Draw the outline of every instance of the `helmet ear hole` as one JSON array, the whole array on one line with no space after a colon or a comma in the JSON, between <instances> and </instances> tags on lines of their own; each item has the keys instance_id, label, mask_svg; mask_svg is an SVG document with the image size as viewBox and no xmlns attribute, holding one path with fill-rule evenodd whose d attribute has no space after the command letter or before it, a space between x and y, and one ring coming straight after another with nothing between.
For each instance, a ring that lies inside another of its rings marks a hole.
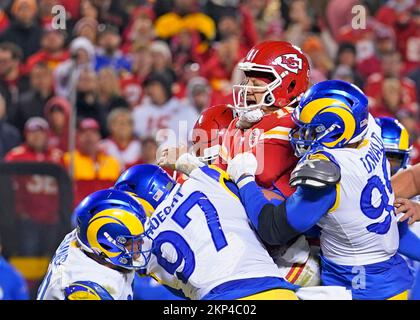
<instances>
[{"instance_id":1,"label":"helmet ear hole","mask_svg":"<svg viewBox=\"0 0 420 320\"><path fill-rule=\"evenodd\" d=\"M288 92L289 94L293 91L296 86L296 80L292 80L289 85L288 88Z\"/></svg>"}]
</instances>

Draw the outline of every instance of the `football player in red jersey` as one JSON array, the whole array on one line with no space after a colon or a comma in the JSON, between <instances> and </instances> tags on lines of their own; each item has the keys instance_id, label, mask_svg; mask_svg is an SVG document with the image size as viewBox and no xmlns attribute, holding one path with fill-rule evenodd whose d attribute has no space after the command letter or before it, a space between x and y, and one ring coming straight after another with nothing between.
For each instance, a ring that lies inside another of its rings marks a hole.
<instances>
[{"instance_id":1,"label":"football player in red jersey","mask_svg":"<svg viewBox=\"0 0 420 320\"><path fill-rule=\"evenodd\" d=\"M286 198L294 191L289 185L290 174L298 161L289 142L288 133L295 125L291 119L291 113L298 102L301 95L307 90L309 82L309 62L300 49L287 42L277 41L267 41L254 46L248 53L244 60L238 64L238 68L244 72L245 78L242 84L233 86L234 108L238 115L230 124L225 135L220 153L222 160L221 169L226 169L226 163L239 153L248 152L254 153L258 161L258 166L256 180L259 185L268 189L278 189Z\"/></svg>"}]
</instances>

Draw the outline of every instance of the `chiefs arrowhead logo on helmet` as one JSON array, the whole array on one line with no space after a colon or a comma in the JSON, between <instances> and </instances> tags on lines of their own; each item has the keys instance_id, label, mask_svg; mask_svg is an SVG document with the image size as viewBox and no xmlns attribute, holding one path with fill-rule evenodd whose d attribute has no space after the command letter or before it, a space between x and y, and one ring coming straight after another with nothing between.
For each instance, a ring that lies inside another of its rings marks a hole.
<instances>
[{"instance_id":1,"label":"chiefs arrowhead logo on helmet","mask_svg":"<svg viewBox=\"0 0 420 320\"><path fill-rule=\"evenodd\" d=\"M273 62L273 64L278 65L289 71L294 73L297 74L299 70L302 70L302 59L300 58L295 54L285 54L276 58Z\"/></svg>"}]
</instances>

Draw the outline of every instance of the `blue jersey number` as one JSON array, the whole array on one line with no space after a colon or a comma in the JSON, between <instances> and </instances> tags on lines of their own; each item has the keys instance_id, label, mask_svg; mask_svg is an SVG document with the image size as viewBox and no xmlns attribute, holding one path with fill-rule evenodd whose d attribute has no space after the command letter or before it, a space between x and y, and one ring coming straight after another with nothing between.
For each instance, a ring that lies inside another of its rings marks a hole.
<instances>
[{"instance_id":1,"label":"blue jersey number","mask_svg":"<svg viewBox=\"0 0 420 320\"><path fill-rule=\"evenodd\" d=\"M384 185L378 175L373 176L368 180L367 184L363 190L361 196L360 206L362 211L368 218L373 219L377 219L383 214L384 210L389 213L383 222L376 223L370 224L367 228L368 232L373 232L379 234L385 234L389 231L391 223L392 218L391 214L394 214L393 206L389 204L389 196L392 192L391 182L390 181L388 175L385 156L384 156L382 167L386 184ZM372 195L375 188L381 195L381 197L379 205L375 206L372 203Z\"/></svg>"},{"instance_id":2,"label":"blue jersey number","mask_svg":"<svg viewBox=\"0 0 420 320\"><path fill-rule=\"evenodd\" d=\"M185 239L179 234L173 231L163 231L154 241L154 249L158 262L168 273L176 275L182 282L186 283L193 272L195 268L195 260L194 253ZM181 228L185 229L192 219L187 215L196 204L202 210L206 218L207 225L211 235L214 244L217 251L219 251L228 245L225 236L221 227L218 215L216 209L206 196L201 192L198 191L191 194L179 207L174 213L172 218ZM177 255L177 260L173 262L168 261L162 254L162 244L169 243L175 248ZM184 261L182 272L176 271Z\"/></svg>"},{"instance_id":3,"label":"blue jersey number","mask_svg":"<svg viewBox=\"0 0 420 320\"><path fill-rule=\"evenodd\" d=\"M184 201L173 215L172 218L181 228L185 229L192 219L188 217L188 214L192 208L197 204L203 212L206 218L208 227L214 244L217 251L219 251L228 245L220 223L219 217L215 208L209 200L202 192L197 191L193 193Z\"/></svg>"}]
</instances>

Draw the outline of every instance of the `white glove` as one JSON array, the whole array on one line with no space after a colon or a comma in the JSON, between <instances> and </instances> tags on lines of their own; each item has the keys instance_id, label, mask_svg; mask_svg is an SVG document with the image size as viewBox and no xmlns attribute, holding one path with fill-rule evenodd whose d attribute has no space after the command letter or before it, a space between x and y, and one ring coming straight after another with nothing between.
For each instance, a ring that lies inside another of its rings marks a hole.
<instances>
[{"instance_id":1,"label":"white glove","mask_svg":"<svg viewBox=\"0 0 420 320\"><path fill-rule=\"evenodd\" d=\"M260 109L254 109L256 110L249 111L242 113L239 115L239 119L236 125L237 127L241 129L245 129L249 128L255 123L259 122L262 118L264 116L264 112Z\"/></svg>"},{"instance_id":2,"label":"white glove","mask_svg":"<svg viewBox=\"0 0 420 320\"><path fill-rule=\"evenodd\" d=\"M236 183L241 176L246 175L253 175L254 177L258 165L256 157L251 153L247 152L236 155L228 164L227 172L233 181Z\"/></svg>"}]
</instances>

